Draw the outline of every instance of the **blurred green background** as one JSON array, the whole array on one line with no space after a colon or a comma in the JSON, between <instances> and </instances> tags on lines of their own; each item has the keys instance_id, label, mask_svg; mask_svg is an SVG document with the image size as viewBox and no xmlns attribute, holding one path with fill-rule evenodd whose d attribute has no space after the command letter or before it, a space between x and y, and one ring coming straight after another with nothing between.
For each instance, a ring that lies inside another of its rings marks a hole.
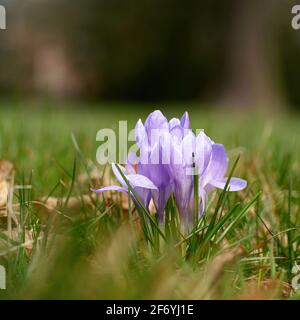
<instances>
[{"instance_id":1,"label":"blurred green background","mask_svg":"<svg viewBox=\"0 0 300 320\"><path fill-rule=\"evenodd\" d=\"M192 0L188 1L170 0L78 0L74 1L66 0L1 0L7 11L7 31L0 31L0 97L14 96L20 98L44 97L123 101L145 101L151 103L166 101L204 101L219 106L270 110L292 108L297 109L300 105L299 74L300 32L291 28L291 10L296 1L261 0Z\"/></svg>"}]
</instances>

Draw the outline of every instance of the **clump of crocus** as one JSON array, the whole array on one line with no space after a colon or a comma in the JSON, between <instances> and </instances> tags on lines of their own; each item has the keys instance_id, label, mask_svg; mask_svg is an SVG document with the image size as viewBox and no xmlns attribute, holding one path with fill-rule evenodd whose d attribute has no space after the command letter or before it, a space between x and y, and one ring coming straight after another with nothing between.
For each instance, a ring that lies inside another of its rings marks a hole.
<instances>
[{"instance_id":1,"label":"clump of crocus","mask_svg":"<svg viewBox=\"0 0 300 320\"><path fill-rule=\"evenodd\" d=\"M201 217L204 211L209 193L215 188L224 189L228 180L225 176L228 168L228 160L224 146L213 142L202 130L197 136L191 131L189 117L186 111L181 119L173 118L169 122L160 111L154 111L147 118L144 124L140 119L137 123L135 129L136 144L139 148L140 156L129 154L126 169L120 166L118 170L114 164L112 168L117 179L122 186L111 186L92 191L101 192L112 190L128 193L128 182L146 208L152 198L156 207L159 220L163 220L165 207L169 197L173 192L183 224L189 224L193 221L195 210L195 191L200 204L197 203L198 217ZM244 189L247 185L247 181L237 178L231 178L227 185L229 191L238 191ZM119 170L121 170L128 181L124 180ZM135 196L131 194L133 200L137 203ZM197 188L194 190L196 180Z\"/></svg>"}]
</instances>

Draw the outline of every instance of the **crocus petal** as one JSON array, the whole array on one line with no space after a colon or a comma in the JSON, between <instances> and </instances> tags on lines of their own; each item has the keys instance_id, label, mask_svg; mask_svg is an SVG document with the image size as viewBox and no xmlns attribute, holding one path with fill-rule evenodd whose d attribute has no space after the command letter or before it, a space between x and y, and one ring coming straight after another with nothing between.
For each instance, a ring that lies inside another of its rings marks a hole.
<instances>
[{"instance_id":1,"label":"crocus petal","mask_svg":"<svg viewBox=\"0 0 300 320\"><path fill-rule=\"evenodd\" d=\"M244 180L239 178L231 178L228 187L228 191L239 191L245 189L247 185L247 181ZM224 189L226 185L228 178L224 178L219 180L214 180L210 182L210 186L211 184L212 186L220 189Z\"/></svg>"},{"instance_id":2,"label":"crocus petal","mask_svg":"<svg viewBox=\"0 0 300 320\"><path fill-rule=\"evenodd\" d=\"M158 189L149 178L140 174L127 174L125 168L119 165L120 168L124 174L126 179L128 180L128 182L133 189L138 188L142 188L150 190L155 190L157 191ZM115 175L118 180L122 185L124 188L128 189L128 186L126 182L122 177L115 164L112 164L112 169Z\"/></svg>"},{"instance_id":3,"label":"crocus petal","mask_svg":"<svg viewBox=\"0 0 300 320\"><path fill-rule=\"evenodd\" d=\"M125 178L127 178L129 183L132 188L134 188L138 187L147 189L158 190L157 188L150 179L142 175L138 174L133 174L135 175L129 175Z\"/></svg>"},{"instance_id":4,"label":"crocus petal","mask_svg":"<svg viewBox=\"0 0 300 320\"><path fill-rule=\"evenodd\" d=\"M186 165L192 165L193 161L193 154L195 151L195 135L191 132L184 137L182 141L182 147L183 157Z\"/></svg>"},{"instance_id":5,"label":"crocus petal","mask_svg":"<svg viewBox=\"0 0 300 320\"><path fill-rule=\"evenodd\" d=\"M116 165L117 164L112 163L112 169L115 176L120 183L123 187L127 188L127 185L125 181L119 171ZM123 166L119 165L118 166L121 170L125 176L126 177L128 173L127 173L125 168Z\"/></svg>"},{"instance_id":6,"label":"crocus petal","mask_svg":"<svg viewBox=\"0 0 300 320\"><path fill-rule=\"evenodd\" d=\"M153 195L153 197L154 203L157 209L157 214L160 221L164 220L163 219L163 216L164 210L166 206L168 200L173 189L173 184L169 184L160 188L159 187L159 192Z\"/></svg>"},{"instance_id":7,"label":"crocus petal","mask_svg":"<svg viewBox=\"0 0 300 320\"><path fill-rule=\"evenodd\" d=\"M151 198L151 193L149 190L142 188L135 188L135 191L138 195L140 200L145 207L148 208ZM99 189L92 189L90 190L97 193L101 193L109 191L114 191L121 192L127 194L128 194L128 189L121 187L113 185L114 186L110 186ZM134 202L137 206L139 205L138 202L133 194L131 192L131 196Z\"/></svg>"},{"instance_id":8,"label":"crocus petal","mask_svg":"<svg viewBox=\"0 0 300 320\"><path fill-rule=\"evenodd\" d=\"M177 126L181 126L180 120L177 118L172 118L169 122L169 130L171 130L175 127Z\"/></svg>"},{"instance_id":9,"label":"crocus petal","mask_svg":"<svg viewBox=\"0 0 300 320\"><path fill-rule=\"evenodd\" d=\"M202 187L204 187L212 181L214 180L218 180L223 179L228 167L228 161L225 149L223 145L219 144L213 144L212 147L212 151L210 160L208 165L205 170L202 177L200 179L200 183Z\"/></svg>"},{"instance_id":10,"label":"crocus petal","mask_svg":"<svg viewBox=\"0 0 300 320\"><path fill-rule=\"evenodd\" d=\"M136 144L140 147L146 144L147 146L149 142L148 140L148 136L145 128L141 120L142 119L139 119L135 127L135 136Z\"/></svg>"},{"instance_id":11,"label":"crocus petal","mask_svg":"<svg viewBox=\"0 0 300 320\"><path fill-rule=\"evenodd\" d=\"M170 135L164 135L163 140L166 144L166 145L171 144L171 162L168 167L168 171L172 181L173 181L174 190L173 190L176 202L181 216L185 218L182 219L189 219L190 213L190 199L192 194L193 186L193 179L192 175L187 175L187 167L183 161L182 152L182 144L176 141L175 137ZM164 146L164 143L161 144ZM168 141L168 143L165 142Z\"/></svg>"},{"instance_id":12,"label":"crocus petal","mask_svg":"<svg viewBox=\"0 0 300 320\"><path fill-rule=\"evenodd\" d=\"M154 184L156 186L159 188L166 185L170 184L170 177L168 168L169 164L163 164L168 162L167 161L168 159L170 164L171 153L170 155L170 150L169 149L167 153L163 146L164 146L162 142L164 140L160 140L160 143L155 144L154 148L152 149L151 156L150 155L151 160L150 164L146 165L147 167L147 176Z\"/></svg>"},{"instance_id":13,"label":"crocus petal","mask_svg":"<svg viewBox=\"0 0 300 320\"><path fill-rule=\"evenodd\" d=\"M193 206L194 202L193 199L193 180L192 176L186 176L184 172L183 174L178 170L177 169L178 179L177 177L174 183L175 185L174 190L175 188L174 194L177 206L182 217L184 216L188 219L189 216L193 217ZM182 179L180 179L180 176L182 176Z\"/></svg>"},{"instance_id":14,"label":"crocus petal","mask_svg":"<svg viewBox=\"0 0 300 320\"><path fill-rule=\"evenodd\" d=\"M178 167L178 166L183 169L184 169L184 160L182 152L182 144L172 136L170 138L170 136L164 141L166 141L169 139L168 143L165 144L171 146L171 159L169 169L170 170L172 171L172 169L174 166ZM173 175L171 171L170 176L174 175L176 174ZM163 137L166 138L166 135Z\"/></svg>"},{"instance_id":15,"label":"crocus petal","mask_svg":"<svg viewBox=\"0 0 300 320\"><path fill-rule=\"evenodd\" d=\"M200 132L196 138L195 147L195 160L197 167L199 176L200 174L201 176L207 167L211 158L212 150L212 143L208 136L203 132Z\"/></svg>"},{"instance_id":16,"label":"crocus petal","mask_svg":"<svg viewBox=\"0 0 300 320\"><path fill-rule=\"evenodd\" d=\"M181 127L184 129L189 129L190 127L190 121L189 116L187 112L185 112L182 117L180 123L181 123Z\"/></svg>"},{"instance_id":17,"label":"crocus petal","mask_svg":"<svg viewBox=\"0 0 300 320\"><path fill-rule=\"evenodd\" d=\"M157 111L152 112L147 118L144 126L148 135L148 140L150 136L151 138L151 130L156 129L167 131L169 130L169 124L165 116L159 110L155 110Z\"/></svg>"},{"instance_id":18,"label":"crocus petal","mask_svg":"<svg viewBox=\"0 0 300 320\"><path fill-rule=\"evenodd\" d=\"M150 199L151 201L151 196L152 192L148 189L146 189L141 187L137 187L135 188L134 189L137 194L138 194L139 198L143 205L147 208L149 207ZM138 205L138 203L135 197L133 196L132 195L134 202L135 200L136 205ZM156 191L155 193L157 193Z\"/></svg>"},{"instance_id":19,"label":"crocus petal","mask_svg":"<svg viewBox=\"0 0 300 320\"><path fill-rule=\"evenodd\" d=\"M145 166L145 171L142 167L142 173L146 175L154 184L158 189L158 194L153 196L154 203L157 209L158 216L160 220L162 220L164 209L171 192L173 191L173 183L172 178L169 173L169 164L163 164L164 161L171 157L170 150L164 149L170 141L165 139L164 140L162 136L154 146L151 152L151 163Z\"/></svg>"},{"instance_id":20,"label":"crocus petal","mask_svg":"<svg viewBox=\"0 0 300 320\"><path fill-rule=\"evenodd\" d=\"M170 131L171 135L177 138L179 143L183 138L184 134L184 130L181 126L177 125L178 126L174 126Z\"/></svg>"},{"instance_id":21,"label":"crocus petal","mask_svg":"<svg viewBox=\"0 0 300 320\"><path fill-rule=\"evenodd\" d=\"M116 191L126 193L128 193L127 189L119 186L113 185L112 186L104 187L100 189L92 189L90 190L97 193L101 193L109 191Z\"/></svg>"},{"instance_id":22,"label":"crocus petal","mask_svg":"<svg viewBox=\"0 0 300 320\"><path fill-rule=\"evenodd\" d=\"M167 120L164 115L160 111L156 110L157 111L152 112L147 118L144 125L146 130L150 147L152 148L154 144L158 141L160 136L165 132L169 132L169 124ZM144 146L140 146L142 150L143 149L145 148Z\"/></svg>"}]
</instances>

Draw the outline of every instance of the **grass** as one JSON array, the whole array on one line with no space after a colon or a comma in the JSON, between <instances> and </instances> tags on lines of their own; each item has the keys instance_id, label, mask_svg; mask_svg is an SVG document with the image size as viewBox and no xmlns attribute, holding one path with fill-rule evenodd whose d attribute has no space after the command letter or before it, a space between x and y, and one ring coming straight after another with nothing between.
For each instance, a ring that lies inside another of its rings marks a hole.
<instances>
[{"instance_id":1,"label":"grass","mask_svg":"<svg viewBox=\"0 0 300 320\"><path fill-rule=\"evenodd\" d=\"M98 179L94 180L91 163L95 164L96 151L99 144L95 138L98 130L102 128L118 129L118 120L128 120L128 127L132 128L137 120L146 116L154 108L148 105L110 104L63 106L38 103L29 103L25 106L1 103L0 110L0 146L1 158L13 162L15 169L15 185L29 185L33 187L14 189L13 207L18 223L12 222L12 235L7 232L7 218L0 215L0 262L7 270L7 290L0 290L0 298L67 299L75 298L90 299L146 299L150 298L191 299L281 298L295 299L300 297L290 285L294 277L293 268L300 254L300 129L298 116L275 115L271 118L263 115L226 113L213 110L204 112L200 107L171 106L161 108L168 117L180 116L184 110L189 110L193 129L204 128L207 134L217 142L224 144L227 149L234 175L245 178L249 184L247 189L239 193L215 192L210 196L208 208L203 219L196 221L194 228L189 234L182 231L173 197L169 199L165 214L165 225L159 225L154 215L145 208L138 209L119 195L106 194L97 198L90 197L89 187L106 182L103 168L97 167L99 172ZM45 199L57 202L50 208L44 208Z\"/></svg>"}]
</instances>

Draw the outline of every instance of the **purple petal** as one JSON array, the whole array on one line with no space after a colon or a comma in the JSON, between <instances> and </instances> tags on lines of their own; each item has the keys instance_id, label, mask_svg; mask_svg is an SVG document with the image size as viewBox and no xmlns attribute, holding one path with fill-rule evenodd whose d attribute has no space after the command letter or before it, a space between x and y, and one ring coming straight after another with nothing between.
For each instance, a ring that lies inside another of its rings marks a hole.
<instances>
[{"instance_id":1,"label":"purple petal","mask_svg":"<svg viewBox=\"0 0 300 320\"><path fill-rule=\"evenodd\" d=\"M119 171L116 165L117 164L112 163L112 169L115 176L120 183L123 187L127 188L127 185L125 181L122 177L122 176ZM119 165L118 166L121 170L125 176L126 178L128 173L127 173L125 168L123 166Z\"/></svg>"},{"instance_id":2,"label":"purple petal","mask_svg":"<svg viewBox=\"0 0 300 320\"><path fill-rule=\"evenodd\" d=\"M207 167L209 163L211 157L212 151L212 143L208 136L203 132L200 132L196 138L195 151L195 159L197 166L199 175L202 175L204 171Z\"/></svg>"},{"instance_id":3,"label":"purple petal","mask_svg":"<svg viewBox=\"0 0 300 320\"><path fill-rule=\"evenodd\" d=\"M173 189L173 183L172 178L170 175L170 168L169 164L163 164L162 160L165 161L167 156L171 157L170 150L166 150L165 148L171 140L165 139L162 136L158 143L156 143L151 153L151 164L141 166L142 171L154 184L158 189L158 193L153 197L159 218L162 219L165 206L168 199ZM164 159L162 156L164 152ZM168 133L168 139L170 136Z\"/></svg>"},{"instance_id":4,"label":"purple petal","mask_svg":"<svg viewBox=\"0 0 300 320\"><path fill-rule=\"evenodd\" d=\"M174 118L170 120L169 123L169 130L171 130L175 127L177 126L181 126L180 120L178 118Z\"/></svg>"},{"instance_id":5,"label":"purple petal","mask_svg":"<svg viewBox=\"0 0 300 320\"><path fill-rule=\"evenodd\" d=\"M183 159L181 142L180 142L176 136L172 136L171 134L166 134L161 138L161 143L163 150L170 148L170 156L169 160L170 160L168 168L172 176L172 167L180 165L182 168L183 163Z\"/></svg>"},{"instance_id":6,"label":"purple petal","mask_svg":"<svg viewBox=\"0 0 300 320\"><path fill-rule=\"evenodd\" d=\"M134 188L138 187L148 189L157 190L157 188L149 178L140 174L129 174L127 173L125 168L119 165L118 164L119 167L122 171L132 188ZM115 164L112 164L112 169L116 177L123 187L127 189L128 187L126 182L122 177Z\"/></svg>"},{"instance_id":7,"label":"purple petal","mask_svg":"<svg viewBox=\"0 0 300 320\"><path fill-rule=\"evenodd\" d=\"M184 135L184 130L181 126L177 125L178 126L174 126L170 131L171 135L177 137L178 141L181 141L183 139Z\"/></svg>"},{"instance_id":8,"label":"purple petal","mask_svg":"<svg viewBox=\"0 0 300 320\"><path fill-rule=\"evenodd\" d=\"M212 181L214 180L218 180L223 179L228 167L228 161L225 149L223 145L219 144L213 144L212 146L212 150L211 157L209 163L204 172L202 177L200 177L200 183L202 187L204 187Z\"/></svg>"},{"instance_id":9,"label":"purple petal","mask_svg":"<svg viewBox=\"0 0 300 320\"><path fill-rule=\"evenodd\" d=\"M158 110L156 110L149 115L145 122L145 128L147 133L148 139L148 140L151 146L158 141L163 132L168 132L169 130L169 124L167 120L163 114Z\"/></svg>"},{"instance_id":10,"label":"purple petal","mask_svg":"<svg viewBox=\"0 0 300 320\"><path fill-rule=\"evenodd\" d=\"M170 164L164 164L163 161L166 163L168 155L169 157L169 161L171 156L170 154L170 150L168 150L168 154L164 153L164 159L162 156L164 152L163 138L160 144L158 142L152 150L151 155L151 163L144 166L148 168L145 174L154 184L156 186L159 188L167 185L170 184L169 165Z\"/></svg>"},{"instance_id":11,"label":"purple petal","mask_svg":"<svg viewBox=\"0 0 300 320\"><path fill-rule=\"evenodd\" d=\"M138 187L134 189L137 194L138 194L139 198L143 205L147 208L149 207L149 205L151 198L151 191L147 190L149 189L141 188ZM135 201L136 205L138 205L138 203L135 197L132 195L133 200Z\"/></svg>"},{"instance_id":12,"label":"purple petal","mask_svg":"<svg viewBox=\"0 0 300 320\"><path fill-rule=\"evenodd\" d=\"M190 127L190 123L189 116L187 112L185 112L182 117L180 122L182 127L182 128L187 129L191 128Z\"/></svg>"},{"instance_id":13,"label":"purple petal","mask_svg":"<svg viewBox=\"0 0 300 320\"><path fill-rule=\"evenodd\" d=\"M148 189L154 190L158 190L157 188L150 179L142 175L138 174L133 174L135 175L128 175L127 178L130 185L134 188L138 187Z\"/></svg>"},{"instance_id":14,"label":"purple petal","mask_svg":"<svg viewBox=\"0 0 300 320\"><path fill-rule=\"evenodd\" d=\"M171 193L173 190L173 184L168 184L158 189L160 190L158 192L158 193L153 196L154 203L157 209L157 214L160 221L164 220L163 219L163 215L166 204L169 198Z\"/></svg>"},{"instance_id":15,"label":"purple petal","mask_svg":"<svg viewBox=\"0 0 300 320\"><path fill-rule=\"evenodd\" d=\"M182 141L182 146L183 158L185 162L186 165L191 165L193 162L193 158L192 156L195 151L195 135L191 132L184 137Z\"/></svg>"},{"instance_id":16,"label":"purple petal","mask_svg":"<svg viewBox=\"0 0 300 320\"><path fill-rule=\"evenodd\" d=\"M185 170L183 173L179 170L176 171L177 175L174 185L174 194L177 206L179 210L181 216L186 216L193 215L193 178L190 174L190 176L185 175Z\"/></svg>"},{"instance_id":17,"label":"purple petal","mask_svg":"<svg viewBox=\"0 0 300 320\"><path fill-rule=\"evenodd\" d=\"M239 178L231 178L228 187L228 191L239 191L245 189L247 186L247 181L244 180ZM220 189L224 189L228 178L224 178L219 180L214 180L210 182L210 185Z\"/></svg>"},{"instance_id":18,"label":"purple petal","mask_svg":"<svg viewBox=\"0 0 300 320\"><path fill-rule=\"evenodd\" d=\"M135 136L136 144L140 147L146 144L147 146L149 142L147 133L145 128L140 118L135 127Z\"/></svg>"},{"instance_id":19,"label":"purple petal","mask_svg":"<svg viewBox=\"0 0 300 320\"><path fill-rule=\"evenodd\" d=\"M145 122L145 128L148 135L150 132L150 130L155 129L163 129L167 130L169 129L169 125L167 120L165 116L163 115L161 111L157 110L153 112L147 117L147 118Z\"/></svg>"}]
</instances>

